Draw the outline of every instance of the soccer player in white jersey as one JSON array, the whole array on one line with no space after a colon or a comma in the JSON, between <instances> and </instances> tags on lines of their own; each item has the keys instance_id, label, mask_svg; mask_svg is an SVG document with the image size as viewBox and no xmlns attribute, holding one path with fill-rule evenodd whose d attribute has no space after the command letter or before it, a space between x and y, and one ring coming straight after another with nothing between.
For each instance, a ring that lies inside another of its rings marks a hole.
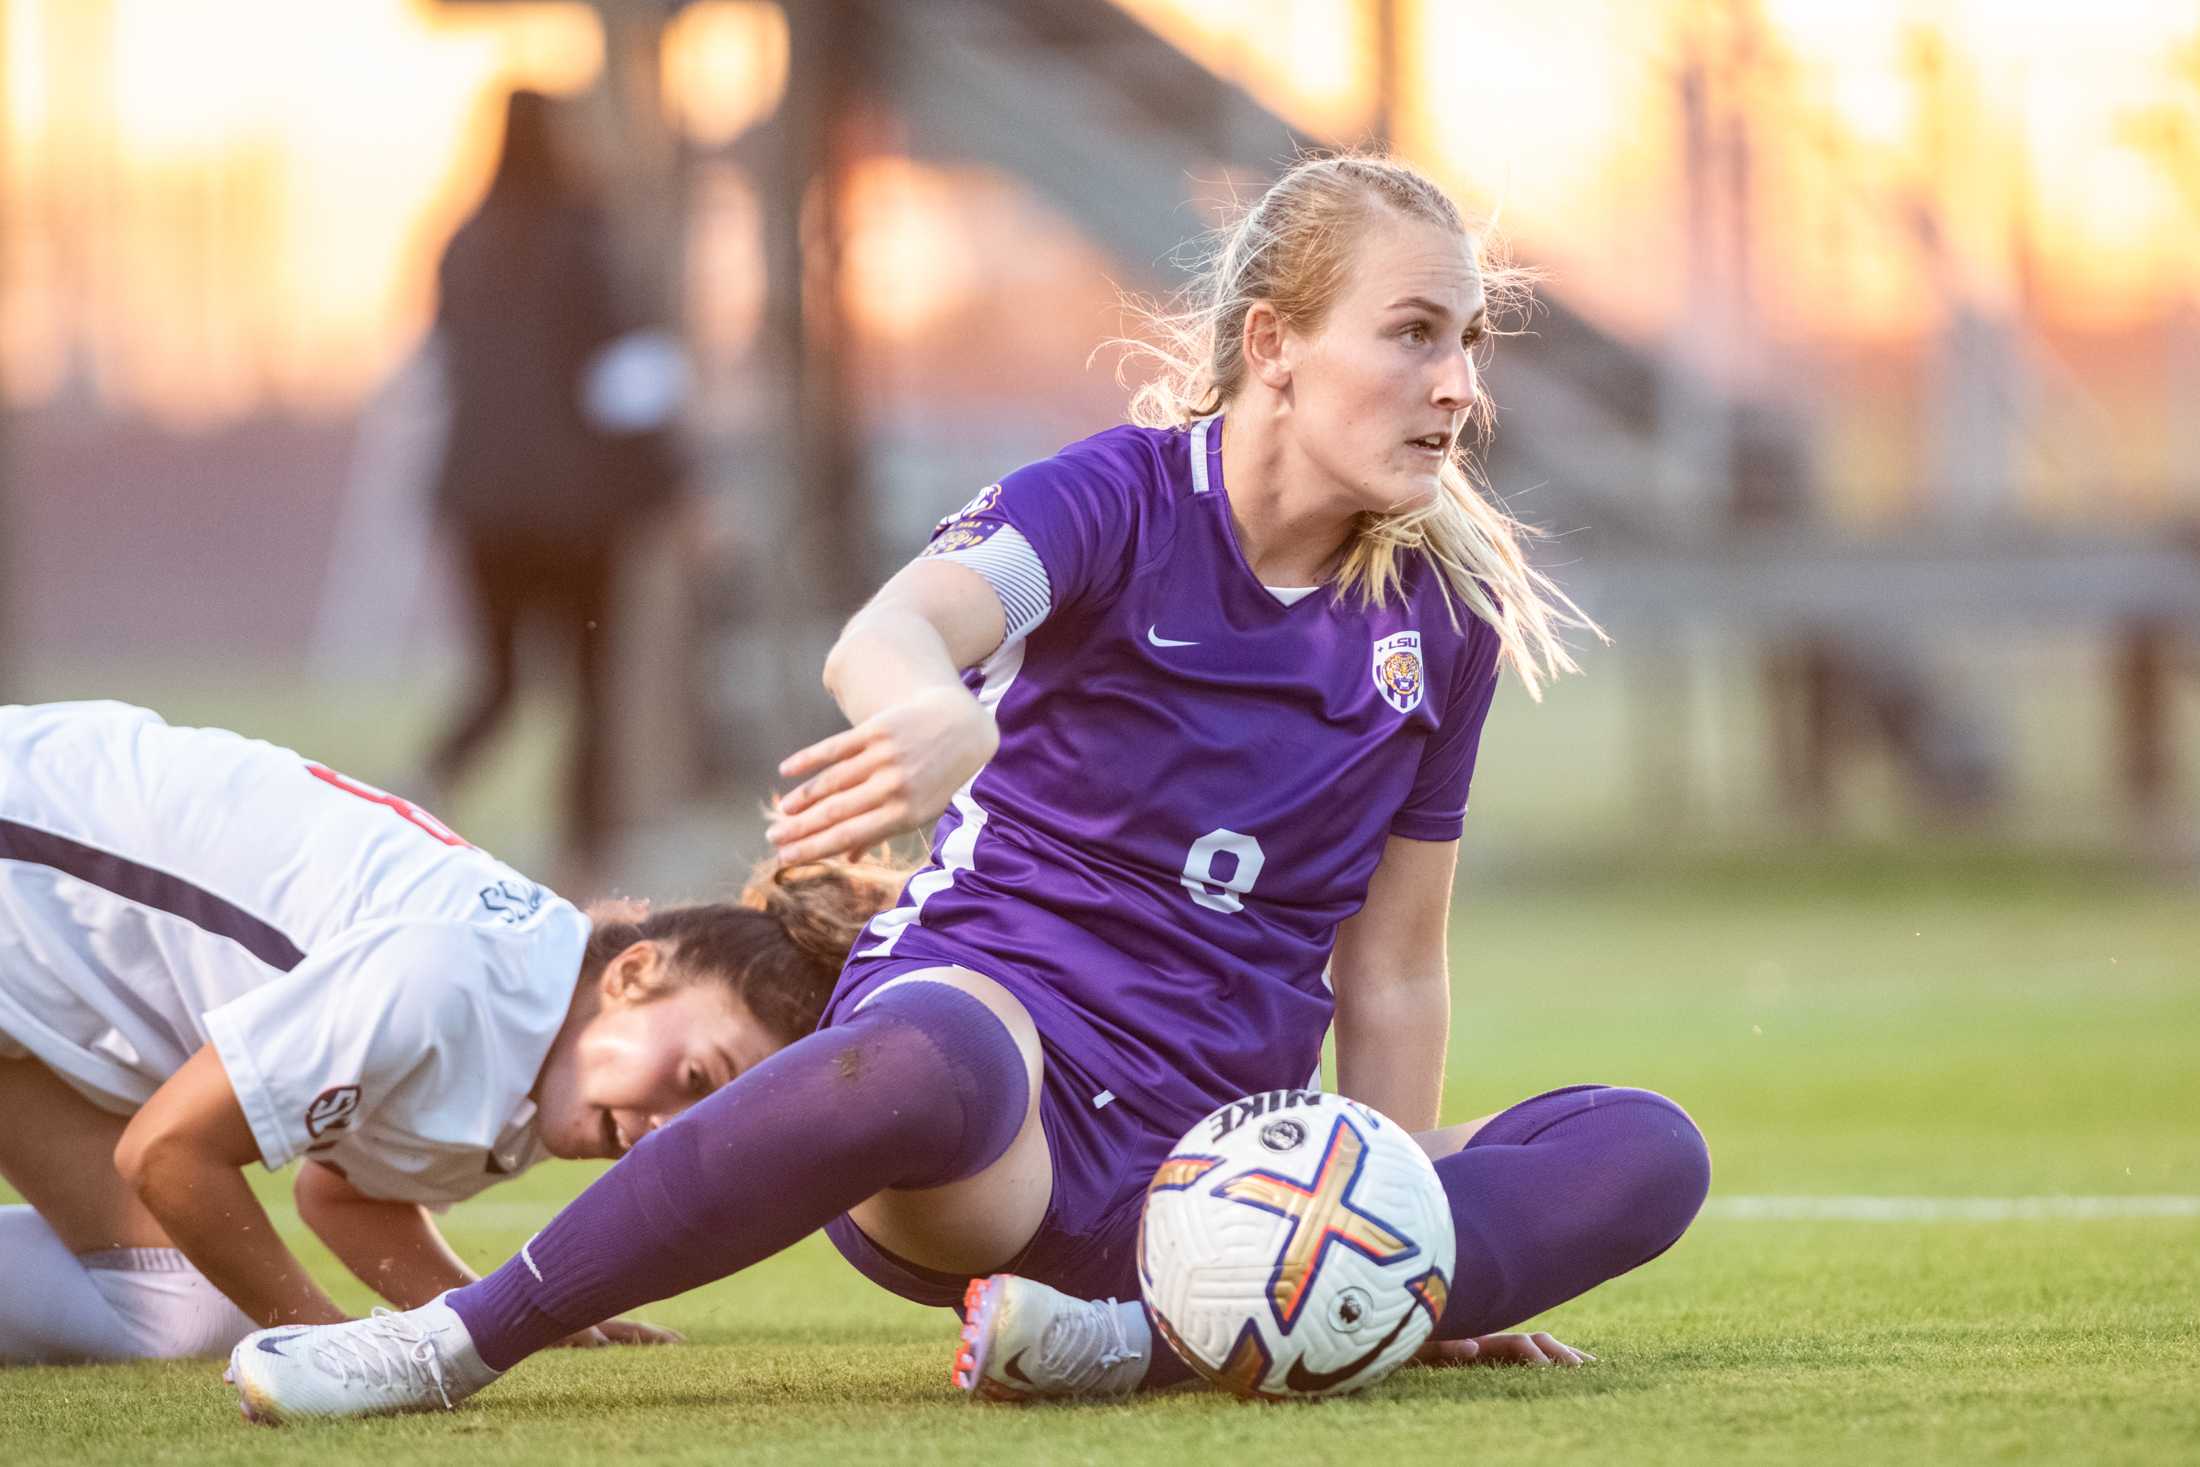
<instances>
[{"instance_id":1,"label":"soccer player in white jersey","mask_svg":"<svg viewBox=\"0 0 2200 1467\"><path fill-rule=\"evenodd\" d=\"M852 1264L891 1291L964 1311L957 1381L976 1395L1120 1395L1185 1377L1137 1304L1136 1236L1145 1187L1180 1136L1223 1103L1306 1084L1334 1017L1338 1089L1423 1134L1456 1224L1453 1285L1424 1299L1450 1358L1578 1361L1554 1339L1495 1333L1663 1252L1693 1219L1709 1183L1708 1149L1679 1105L1642 1089L1576 1085L1437 1131L1451 1003L1446 940L1456 856L1479 735L1502 665L1530 687L1572 666L1557 633L1579 614L1521 555L1518 528L1468 480L1458 442L1475 409L1490 282L1457 209L1429 180L1389 160L1346 157L1302 161L1269 188L1226 240L1138 421L1085 439L981 492L847 625L824 674L851 726L783 763L796 787L770 835L784 860L835 855L936 817L931 862L855 945L820 1027L645 1140L533 1237L523 1257L415 1312L241 1343L231 1362L247 1411L269 1418L448 1406L582 1323L734 1272L822 1226Z\"/></svg>"},{"instance_id":2,"label":"soccer player in white jersey","mask_svg":"<svg viewBox=\"0 0 2200 1467\"><path fill-rule=\"evenodd\" d=\"M300 1214L359 1277L397 1306L414 1306L475 1277L440 1238L429 1215L551 1157L609 1157L814 1025L856 928L891 898L900 872L845 863L790 870L754 883L742 903L623 911L601 923L463 840L420 808L284 749L219 730L172 727L150 712L110 702L0 708L0 1173L31 1205L0 1207L0 1362L50 1362L221 1354L255 1326L345 1318L273 1232L241 1169L304 1158L295 1189ZM668 1338L648 1326L613 1319L575 1331L571 1344Z\"/></svg>"}]
</instances>

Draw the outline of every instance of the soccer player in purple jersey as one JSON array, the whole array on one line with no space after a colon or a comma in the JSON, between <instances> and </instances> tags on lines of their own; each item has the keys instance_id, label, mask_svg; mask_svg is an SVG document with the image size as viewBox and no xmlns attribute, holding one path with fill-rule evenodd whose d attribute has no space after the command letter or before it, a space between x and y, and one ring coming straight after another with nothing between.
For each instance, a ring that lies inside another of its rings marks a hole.
<instances>
[{"instance_id":1,"label":"soccer player in purple jersey","mask_svg":"<svg viewBox=\"0 0 2200 1467\"><path fill-rule=\"evenodd\" d=\"M785 860L849 851L937 817L930 863L856 943L821 1026L647 1138L490 1277L407 1314L327 1328L275 1353L248 1339L232 1357L248 1410L263 1417L415 1409L457 1399L576 1326L735 1272L822 1226L856 1267L897 1294L965 1310L957 1383L979 1395L1120 1395L1186 1378L1136 1304L1134 1233L1152 1169L1191 1122L1228 1099L1307 1083L1334 1019L1338 1089L1421 1131L1454 1209L1459 1256L1436 1336L1449 1359L1579 1361L1551 1337L1492 1334L1656 1256L1680 1236L1706 1195L1710 1162L1700 1134L1676 1104L1645 1091L1579 1085L1437 1132L1450 1000L1445 930L1474 751L1502 664L1530 688L1573 666L1558 633L1591 624L1521 556L1519 529L1473 487L1458 446L1476 407L1489 282L1453 203L1420 175L1387 160L1334 156L1297 164L1244 215L1159 352L1167 370L1133 402L1136 424L1088 438L980 493L846 627L824 673L852 727L787 759L793 789L769 835Z\"/></svg>"}]
</instances>

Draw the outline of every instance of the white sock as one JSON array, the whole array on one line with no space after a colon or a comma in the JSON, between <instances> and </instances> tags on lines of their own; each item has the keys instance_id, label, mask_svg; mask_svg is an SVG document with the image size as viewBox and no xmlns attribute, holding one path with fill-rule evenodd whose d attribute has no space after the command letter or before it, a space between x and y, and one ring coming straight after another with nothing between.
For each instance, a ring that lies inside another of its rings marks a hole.
<instances>
[{"instance_id":1,"label":"white sock","mask_svg":"<svg viewBox=\"0 0 2200 1467\"><path fill-rule=\"evenodd\" d=\"M195 1358L221 1356L258 1326L175 1249L113 1249L78 1257L93 1285L103 1295L121 1323L137 1358Z\"/></svg>"},{"instance_id":2,"label":"white sock","mask_svg":"<svg viewBox=\"0 0 2200 1467\"><path fill-rule=\"evenodd\" d=\"M77 1258L32 1207L21 1205L0 1207L0 1274L7 1281L0 1289L0 1361L21 1364L125 1358L126 1336L109 1303L93 1284Z\"/></svg>"},{"instance_id":3,"label":"white sock","mask_svg":"<svg viewBox=\"0 0 2200 1467\"><path fill-rule=\"evenodd\" d=\"M80 1256L72 1252L31 1207L7 1205L0 1212L0 1362L26 1364L186 1357L221 1354L256 1326L174 1249L118 1249Z\"/></svg>"}]
</instances>

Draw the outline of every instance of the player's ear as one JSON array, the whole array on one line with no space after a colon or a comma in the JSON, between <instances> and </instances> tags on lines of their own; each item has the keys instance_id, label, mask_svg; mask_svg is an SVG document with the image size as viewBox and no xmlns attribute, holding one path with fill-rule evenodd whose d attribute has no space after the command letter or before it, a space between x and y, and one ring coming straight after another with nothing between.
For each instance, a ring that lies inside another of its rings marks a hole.
<instances>
[{"instance_id":1,"label":"player's ear","mask_svg":"<svg viewBox=\"0 0 2200 1467\"><path fill-rule=\"evenodd\" d=\"M645 938L634 942L613 957L605 965L599 982L606 1001L630 1005L647 1000L662 990L666 955L659 943Z\"/></svg>"},{"instance_id":2,"label":"player's ear","mask_svg":"<svg viewBox=\"0 0 2200 1467\"><path fill-rule=\"evenodd\" d=\"M1243 329L1242 356L1252 374L1265 385L1280 392L1289 386L1291 378L1288 344L1283 324L1273 305L1266 301L1254 301L1248 309Z\"/></svg>"}]
</instances>

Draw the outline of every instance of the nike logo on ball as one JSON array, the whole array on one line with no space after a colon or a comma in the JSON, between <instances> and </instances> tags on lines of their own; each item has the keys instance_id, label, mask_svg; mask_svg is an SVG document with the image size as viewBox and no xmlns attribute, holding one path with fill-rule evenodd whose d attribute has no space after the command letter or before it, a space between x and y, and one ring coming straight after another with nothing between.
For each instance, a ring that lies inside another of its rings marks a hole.
<instances>
[{"instance_id":1,"label":"nike logo on ball","mask_svg":"<svg viewBox=\"0 0 2200 1467\"><path fill-rule=\"evenodd\" d=\"M1285 1387L1294 1392L1309 1394L1324 1391L1356 1376L1370 1365L1397 1340L1413 1317L1410 1309L1382 1340L1360 1357L1333 1371L1318 1372L1308 1369L1302 1360L1294 1360L1286 1376Z\"/></svg>"},{"instance_id":2,"label":"nike logo on ball","mask_svg":"<svg viewBox=\"0 0 2200 1467\"><path fill-rule=\"evenodd\" d=\"M1180 640L1165 638L1158 635L1157 626L1150 626L1147 636L1149 643L1154 646L1163 648L1199 645L1196 640Z\"/></svg>"},{"instance_id":3,"label":"nike logo on ball","mask_svg":"<svg viewBox=\"0 0 2200 1467\"><path fill-rule=\"evenodd\" d=\"M285 1352L281 1351L277 1346L298 1337L302 1331L278 1336L264 1336L257 1341L257 1348L261 1351L286 1358Z\"/></svg>"}]
</instances>

